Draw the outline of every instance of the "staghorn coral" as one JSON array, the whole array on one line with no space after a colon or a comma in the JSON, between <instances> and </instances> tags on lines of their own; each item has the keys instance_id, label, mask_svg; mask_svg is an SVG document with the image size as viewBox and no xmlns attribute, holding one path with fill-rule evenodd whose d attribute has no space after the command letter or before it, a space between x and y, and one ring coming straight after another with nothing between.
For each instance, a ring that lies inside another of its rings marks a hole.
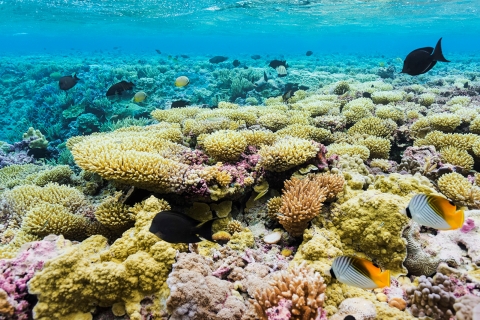
<instances>
[{"instance_id":1,"label":"staghorn coral","mask_svg":"<svg viewBox=\"0 0 480 320\"><path fill-rule=\"evenodd\" d=\"M164 201L151 197L135 207L136 217L135 226L128 231L111 246L107 246L107 239L101 236L93 236L87 239L80 244L65 248L64 252L58 257L47 262L42 271L35 274L28 284L29 292L37 295L39 301L33 310L34 318L40 320L67 317L77 313L89 313L95 306L100 305L106 307L120 302L124 304L127 313L131 319L140 320L140 302L146 295L155 294L166 297L167 290L165 282L176 254L176 249L182 246L173 246L163 241L148 231L152 219L157 212L170 209L168 204ZM151 310L152 316L158 316L160 310Z\"/></svg>"},{"instance_id":2,"label":"staghorn coral","mask_svg":"<svg viewBox=\"0 0 480 320\"><path fill-rule=\"evenodd\" d=\"M449 163L453 165L461 167L469 172L472 168L473 170L474 161L473 157L469 155L467 151L457 148L453 146L448 146L441 149L440 152L443 162Z\"/></svg>"},{"instance_id":3,"label":"staghorn coral","mask_svg":"<svg viewBox=\"0 0 480 320\"><path fill-rule=\"evenodd\" d=\"M455 302L455 297L453 293L454 287L448 277L438 273L432 278L428 277L428 278L423 275L418 278L418 286L409 288L406 292L408 298L407 302L410 306L409 310L414 317L423 317L428 316L437 320L449 320L453 315L453 306Z\"/></svg>"},{"instance_id":4,"label":"staghorn coral","mask_svg":"<svg viewBox=\"0 0 480 320\"><path fill-rule=\"evenodd\" d=\"M476 134L480 134L480 117L477 116L474 120L470 122L469 131L470 132Z\"/></svg>"},{"instance_id":5,"label":"staghorn coral","mask_svg":"<svg viewBox=\"0 0 480 320\"><path fill-rule=\"evenodd\" d=\"M278 139L272 146L265 146L259 150L258 155L261 157L257 165L269 171L280 172L285 171L301 164L302 164L315 157L320 150L320 145L304 139L289 137Z\"/></svg>"},{"instance_id":6,"label":"staghorn coral","mask_svg":"<svg viewBox=\"0 0 480 320\"><path fill-rule=\"evenodd\" d=\"M262 319L267 319L266 310L278 305L281 299L286 299L292 301L291 312L292 315L290 319L295 320L315 320L319 311L323 305L326 286L323 279L320 274L304 264L294 266L290 271L281 271L273 274L273 278L270 282L269 287L255 292L253 303L258 316Z\"/></svg>"},{"instance_id":7,"label":"staghorn coral","mask_svg":"<svg viewBox=\"0 0 480 320\"><path fill-rule=\"evenodd\" d=\"M342 95L349 91L350 90L350 86L349 86L348 82L344 81L339 81L341 82L338 82L333 90L333 93L337 95Z\"/></svg>"},{"instance_id":8,"label":"staghorn coral","mask_svg":"<svg viewBox=\"0 0 480 320\"><path fill-rule=\"evenodd\" d=\"M405 269L402 264L406 256L406 242L402 237L402 232L409 219L401 211L408 205L408 198L403 198L397 195L387 193L383 193L377 190L368 190L340 204L335 203L331 210L333 224L336 227L344 245L352 246L358 251L363 252L372 259L375 259L383 268L390 269L393 274L399 273L403 273Z\"/></svg>"},{"instance_id":9,"label":"staghorn coral","mask_svg":"<svg viewBox=\"0 0 480 320\"><path fill-rule=\"evenodd\" d=\"M0 186L4 188L12 188L19 185L26 184L32 184L40 186L44 186L50 182L55 182L61 184L71 183L74 174L70 167L65 165L55 166L48 166L50 165L41 166L30 164L25 164L23 165L13 165L0 169Z\"/></svg>"},{"instance_id":10,"label":"staghorn coral","mask_svg":"<svg viewBox=\"0 0 480 320\"><path fill-rule=\"evenodd\" d=\"M245 137L239 132L234 131L230 130L220 130L222 131L217 131L206 136L202 139L202 145L206 153L218 161L234 161L238 160L240 156L244 151L247 146L247 141Z\"/></svg>"},{"instance_id":11,"label":"staghorn coral","mask_svg":"<svg viewBox=\"0 0 480 320\"><path fill-rule=\"evenodd\" d=\"M284 188L282 194L282 204L279 210L278 220L289 234L296 237L301 236L311 220L320 213L322 205L326 198L328 192L326 187L316 180L309 177L302 180L295 178L285 181Z\"/></svg>"},{"instance_id":12,"label":"staghorn coral","mask_svg":"<svg viewBox=\"0 0 480 320\"><path fill-rule=\"evenodd\" d=\"M367 118L363 118L354 124L348 131L348 135L362 134L366 134L375 136L383 138L389 138L397 128L395 122L389 119L383 119L376 117L369 117Z\"/></svg>"},{"instance_id":13,"label":"staghorn coral","mask_svg":"<svg viewBox=\"0 0 480 320\"><path fill-rule=\"evenodd\" d=\"M342 158L347 155L350 156L356 156L360 157L364 162L370 157L370 153L369 149L365 146L359 145L354 145L346 143L335 143L328 146L327 149L328 151L326 157L330 157L336 154Z\"/></svg>"},{"instance_id":14,"label":"staghorn coral","mask_svg":"<svg viewBox=\"0 0 480 320\"><path fill-rule=\"evenodd\" d=\"M388 160L384 159L375 159L374 157L370 163L370 167L374 168L378 168L382 170L384 172L388 172L388 171L391 167L391 165Z\"/></svg>"},{"instance_id":15,"label":"staghorn coral","mask_svg":"<svg viewBox=\"0 0 480 320\"><path fill-rule=\"evenodd\" d=\"M445 196L458 204L463 205L472 206L470 207L478 208L480 204L480 188L471 184L469 180L458 173L452 172L441 176L438 180L438 187Z\"/></svg>"}]
</instances>

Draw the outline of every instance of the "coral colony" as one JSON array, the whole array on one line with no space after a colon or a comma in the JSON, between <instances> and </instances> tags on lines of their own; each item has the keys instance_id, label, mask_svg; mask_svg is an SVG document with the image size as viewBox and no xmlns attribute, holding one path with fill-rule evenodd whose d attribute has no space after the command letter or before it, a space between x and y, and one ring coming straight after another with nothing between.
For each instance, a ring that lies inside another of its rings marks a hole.
<instances>
[{"instance_id":1,"label":"coral colony","mask_svg":"<svg viewBox=\"0 0 480 320\"><path fill-rule=\"evenodd\" d=\"M29 57L10 66L0 65L2 91L16 92L17 100L0 101L9 107L11 120L27 109L25 120L6 123L1 127L0 177L0 319L92 319L297 320L392 319L478 320L474 310L480 303L480 121L480 84L478 71L459 72L462 58L449 55L450 63L436 63L433 48L412 52L407 62L416 66L414 59L425 56L425 67L404 71L420 75L421 82L391 70L401 70L402 60L393 59L379 66L376 57L351 66L327 55L321 65L310 58L312 52L287 60L266 61L262 56L164 58L159 50L141 61L116 67L116 57L102 64L90 57L75 62L75 57L54 66L41 61L26 71Z\"/></svg>"}]
</instances>

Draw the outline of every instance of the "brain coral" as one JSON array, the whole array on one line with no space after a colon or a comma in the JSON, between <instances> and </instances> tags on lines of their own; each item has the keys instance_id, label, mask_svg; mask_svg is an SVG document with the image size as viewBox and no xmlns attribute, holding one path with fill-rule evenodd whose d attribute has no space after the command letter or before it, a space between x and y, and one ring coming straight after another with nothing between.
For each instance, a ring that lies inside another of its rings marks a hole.
<instances>
[{"instance_id":1,"label":"brain coral","mask_svg":"<svg viewBox=\"0 0 480 320\"><path fill-rule=\"evenodd\" d=\"M140 302L146 295L155 294L165 297L168 293L165 282L174 260L176 253L175 247L163 241L148 231L152 219L157 212L170 209L168 204L164 201L152 197L137 206L135 226L128 231L109 248L107 239L101 236L92 236L80 244L66 248L63 254L56 258L47 262L42 270L35 275L29 283L29 293L37 295L39 300L34 309L34 319L42 320L64 318L80 313L88 314L98 305L106 307L116 303L124 306L129 317L134 320L141 320L140 309ZM151 310L152 316L159 316L160 310Z\"/></svg>"},{"instance_id":2,"label":"brain coral","mask_svg":"<svg viewBox=\"0 0 480 320\"><path fill-rule=\"evenodd\" d=\"M406 256L406 242L402 237L402 232L409 219L401 211L408 205L408 199L393 194L385 193L375 190L368 190L352 198L341 204L334 204L332 211L333 218L332 221L338 231L344 245L354 246L357 251L363 252L369 257L376 260L381 266L392 271L394 273L402 273L406 271L402 264Z\"/></svg>"}]
</instances>

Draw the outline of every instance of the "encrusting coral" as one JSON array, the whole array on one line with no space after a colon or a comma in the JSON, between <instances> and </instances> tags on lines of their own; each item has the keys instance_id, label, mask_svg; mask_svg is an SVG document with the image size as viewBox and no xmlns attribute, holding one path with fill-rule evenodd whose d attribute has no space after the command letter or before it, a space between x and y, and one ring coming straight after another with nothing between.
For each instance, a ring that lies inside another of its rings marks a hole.
<instances>
[{"instance_id":1,"label":"encrusting coral","mask_svg":"<svg viewBox=\"0 0 480 320\"><path fill-rule=\"evenodd\" d=\"M140 303L143 297L151 294L166 297L168 290L165 283L176 254L176 249L181 249L181 245L174 246L163 241L149 231L150 223L156 213L169 209L169 205L164 201L151 197L135 207L135 226L127 231L109 247L107 243L107 239L101 236L93 236L87 239L80 244L65 248L64 252L58 257L48 261L40 272L36 273L28 285L30 294L36 294L39 300L33 311L34 319L42 320L65 317L77 313L89 314L93 307L100 305L106 307L118 303L123 304L130 319L141 320ZM158 304L155 310L151 310L152 315L158 316L161 309Z\"/></svg>"},{"instance_id":2,"label":"encrusting coral","mask_svg":"<svg viewBox=\"0 0 480 320\"><path fill-rule=\"evenodd\" d=\"M253 303L258 316L262 319L267 319L266 312L268 309L278 305L281 299L291 300L291 320L313 320L317 318L318 312L322 312L321 309L324 299L326 286L323 279L320 274L304 264L294 266L294 267L287 271L281 271L273 274L273 279L269 282L270 286L262 290L256 290Z\"/></svg>"}]
</instances>

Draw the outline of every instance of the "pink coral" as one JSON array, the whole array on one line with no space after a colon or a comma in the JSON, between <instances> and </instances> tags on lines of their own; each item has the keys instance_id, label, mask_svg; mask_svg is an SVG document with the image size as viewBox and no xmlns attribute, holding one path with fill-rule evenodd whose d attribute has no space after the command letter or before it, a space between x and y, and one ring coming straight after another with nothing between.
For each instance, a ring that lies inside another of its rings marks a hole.
<instances>
[{"instance_id":1,"label":"pink coral","mask_svg":"<svg viewBox=\"0 0 480 320\"><path fill-rule=\"evenodd\" d=\"M469 218L465 220L464 224L460 230L460 231L464 233L468 233L470 231L475 228L475 223L473 219Z\"/></svg>"},{"instance_id":2,"label":"pink coral","mask_svg":"<svg viewBox=\"0 0 480 320\"><path fill-rule=\"evenodd\" d=\"M292 304L291 300L281 299L278 304L279 305L270 308L266 310L266 314L268 318L268 320L287 320L291 318L291 310Z\"/></svg>"},{"instance_id":3,"label":"pink coral","mask_svg":"<svg viewBox=\"0 0 480 320\"><path fill-rule=\"evenodd\" d=\"M13 259L0 259L0 288L6 292L15 310L15 319L22 320L27 319L32 307L25 298L28 294L27 287L27 283L33 276L35 272L42 269L45 261L54 258L60 254L57 244L58 241L64 243L63 237L49 236L43 240L30 243Z\"/></svg>"}]
</instances>

